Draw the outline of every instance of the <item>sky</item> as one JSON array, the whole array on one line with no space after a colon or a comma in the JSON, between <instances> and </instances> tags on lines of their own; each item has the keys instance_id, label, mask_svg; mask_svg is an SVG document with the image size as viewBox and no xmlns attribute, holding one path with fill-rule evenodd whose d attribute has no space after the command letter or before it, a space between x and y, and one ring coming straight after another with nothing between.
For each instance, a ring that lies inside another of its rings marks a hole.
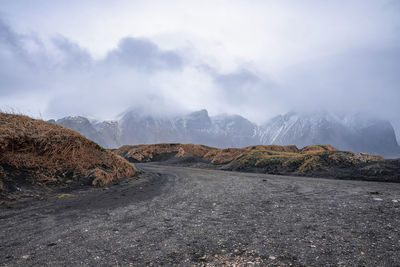
<instances>
[{"instance_id":1,"label":"sky","mask_svg":"<svg viewBox=\"0 0 400 267\"><path fill-rule=\"evenodd\" d=\"M176 114L206 108L212 116L220 113L239 114L258 123L263 123L275 115L292 111L321 111L351 113L360 112L390 120L400 137L400 0L337 0L333 1L313 0L250 0L169 0L115 1L97 0L78 1L26 0L0 0L0 108L47 119L73 115L81 115L98 119L113 119L130 108L140 108L154 114Z\"/></svg>"}]
</instances>

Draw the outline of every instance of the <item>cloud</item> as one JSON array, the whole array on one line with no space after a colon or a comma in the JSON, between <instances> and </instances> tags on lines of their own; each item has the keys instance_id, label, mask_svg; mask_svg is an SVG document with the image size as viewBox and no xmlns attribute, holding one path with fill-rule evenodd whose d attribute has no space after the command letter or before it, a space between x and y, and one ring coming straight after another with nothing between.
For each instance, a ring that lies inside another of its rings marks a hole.
<instances>
[{"instance_id":1,"label":"cloud","mask_svg":"<svg viewBox=\"0 0 400 267\"><path fill-rule=\"evenodd\" d=\"M160 1L116 1L112 8L106 1L95 4L88 2L75 5L45 0L38 0L33 4L26 0L27 6L11 1L0 8L11 23L0 22L0 106L14 106L42 112L47 117L59 117L72 114L93 116L99 119L108 119L133 106L160 113L207 108L212 115L220 112L238 113L260 123L275 115L293 110L316 110L325 109L338 112L367 112L390 119L400 135L399 83L400 56L400 21L398 1L356 0L352 1L340 0L327 3L315 0L295 1L248 1L242 0L189 2L174 0L167 3ZM63 25L57 21L69 21Z\"/></svg>"},{"instance_id":2,"label":"cloud","mask_svg":"<svg viewBox=\"0 0 400 267\"><path fill-rule=\"evenodd\" d=\"M1 49L0 54L0 104L1 108L15 107L22 112L29 113L42 113L47 117L59 117L69 115L86 115L99 118L112 118L124 110L132 106L142 106L154 111L160 109L160 113L168 109L172 109L174 101L168 96L173 94L173 88L154 83L161 78L179 79L184 63L178 52L160 49L156 44L148 40L128 37L121 40L117 48L110 50L104 59L93 59L88 51L69 39L59 34L51 38L46 45L35 36L17 33L0 19L0 28L1 34L0 45ZM167 105L161 102L172 103Z\"/></svg>"},{"instance_id":3,"label":"cloud","mask_svg":"<svg viewBox=\"0 0 400 267\"><path fill-rule=\"evenodd\" d=\"M27 47L30 44L38 44L37 39L15 33L0 17L0 91L0 96L3 97L11 95L25 90L29 90L26 85L35 78L35 74L29 71L31 66L33 65L33 58L30 57Z\"/></svg>"},{"instance_id":4,"label":"cloud","mask_svg":"<svg viewBox=\"0 0 400 267\"><path fill-rule=\"evenodd\" d=\"M247 85L251 85L260 81L260 78L257 76L252 72L246 69L241 69L234 72L229 73L225 74L214 73L214 77L217 83L223 86L224 87L233 89L237 87L241 87Z\"/></svg>"},{"instance_id":5,"label":"cloud","mask_svg":"<svg viewBox=\"0 0 400 267\"><path fill-rule=\"evenodd\" d=\"M129 67L140 71L151 72L158 70L169 70L182 69L183 61L181 57L178 53L171 51L163 51L155 44L149 40L126 37L119 42L118 48L108 52L104 63L107 64Z\"/></svg>"},{"instance_id":6,"label":"cloud","mask_svg":"<svg viewBox=\"0 0 400 267\"><path fill-rule=\"evenodd\" d=\"M0 42L2 46L6 46L13 50L18 51L20 47L20 37L10 29L10 28L1 18L0 21Z\"/></svg>"},{"instance_id":7,"label":"cloud","mask_svg":"<svg viewBox=\"0 0 400 267\"><path fill-rule=\"evenodd\" d=\"M59 36L52 38L52 44L55 49L54 53L56 54L57 60L59 63L57 67L74 68L83 68L88 67L93 64L93 60L89 52L81 47L77 44L62 36Z\"/></svg>"},{"instance_id":8,"label":"cloud","mask_svg":"<svg viewBox=\"0 0 400 267\"><path fill-rule=\"evenodd\" d=\"M293 102L286 105L301 109L324 108L337 111L366 112L392 119L398 118L398 114L400 114L400 106L396 104L400 98L400 91L398 86L400 83L400 77L397 70L400 69L400 46L394 45L384 47L361 47L317 61L305 62L288 70L282 80L285 80L281 84L287 96L292 95ZM306 105L311 102L312 104Z\"/></svg>"},{"instance_id":9,"label":"cloud","mask_svg":"<svg viewBox=\"0 0 400 267\"><path fill-rule=\"evenodd\" d=\"M243 67L232 72L222 73L208 66L202 68L206 73L210 74L218 90L218 94L217 96L219 100L220 112L235 113L239 113L242 115L258 122L263 122L269 118L270 118L271 114L276 114L280 112L286 112L278 107L281 103L279 99L275 98L277 89L279 91L279 86L270 79L267 74L257 72L257 71L247 67Z\"/></svg>"}]
</instances>

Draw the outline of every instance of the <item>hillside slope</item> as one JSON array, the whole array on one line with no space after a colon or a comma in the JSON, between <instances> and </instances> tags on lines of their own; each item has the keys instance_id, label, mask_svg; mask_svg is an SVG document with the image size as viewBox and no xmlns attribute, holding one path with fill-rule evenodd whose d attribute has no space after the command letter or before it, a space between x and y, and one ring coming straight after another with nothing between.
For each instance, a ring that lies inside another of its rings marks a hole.
<instances>
[{"instance_id":1,"label":"hillside slope","mask_svg":"<svg viewBox=\"0 0 400 267\"><path fill-rule=\"evenodd\" d=\"M0 197L4 197L12 192L21 191L22 186L36 185L40 186L50 184L61 184L88 183L101 186L107 184L115 179L133 176L136 171L135 167L122 158L106 150L77 132L62 126L39 120L35 120L25 116L0 113Z\"/></svg>"},{"instance_id":2,"label":"hillside slope","mask_svg":"<svg viewBox=\"0 0 400 267\"><path fill-rule=\"evenodd\" d=\"M400 182L400 159L395 160L383 159L380 155L359 154L348 151L341 151L329 145L313 145L299 149L295 146L261 145L238 148L219 149L202 145L184 144L164 144L123 146L113 152L132 162L164 162L168 164L228 170L274 174L349 179L370 180Z\"/></svg>"}]
</instances>

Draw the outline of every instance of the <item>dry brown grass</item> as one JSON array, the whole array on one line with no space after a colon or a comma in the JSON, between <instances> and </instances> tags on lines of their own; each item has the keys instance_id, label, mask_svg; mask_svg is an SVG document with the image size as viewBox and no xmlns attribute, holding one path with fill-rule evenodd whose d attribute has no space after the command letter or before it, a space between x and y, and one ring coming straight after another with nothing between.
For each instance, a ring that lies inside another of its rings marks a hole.
<instances>
[{"instance_id":1,"label":"dry brown grass","mask_svg":"<svg viewBox=\"0 0 400 267\"><path fill-rule=\"evenodd\" d=\"M384 159L384 157L378 154L374 154L360 153L360 157L366 158L368 160L379 160Z\"/></svg>"},{"instance_id":2,"label":"dry brown grass","mask_svg":"<svg viewBox=\"0 0 400 267\"><path fill-rule=\"evenodd\" d=\"M269 145L263 145L251 146L243 148L230 148L222 149L201 145L188 144L170 143L159 143L161 144L137 145L132 146L126 145L114 150L115 153L133 162L146 162L157 161L163 155L169 155L178 158L195 156L206 160L214 164L224 164L235 160L243 156L253 152L263 152L263 154L277 156L298 154L300 151L296 146L292 145L287 146Z\"/></svg>"},{"instance_id":3,"label":"dry brown grass","mask_svg":"<svg viewBox=\"0 0 400 267\"><path fill-rule=\"evenodd\" d=\"M209 161L213 164L224 164L232 161L241 157L245 152L245 150L240 148L227 148L225 149L219 149L210 151L206 154L204 158Z\"/></svg>"},{"instance_id":4,"label":"dry brown grass","mask_svg":"<svg viewBox=\"0 0 400 267\"><path fill-rule=\"evenodd\" d=\"M330 145L310 145L301 149L300 152L304 154L314 154L329 151L338 151L338 150Z\"/></svg>"},{"instance_id":5,"label":"dry brown grass","mask_svg":"<svg viewBox=\"0 0 400 267\"><path fill-rule=\"evenodd\" d=\"M304 159L304 163L311 162L320 155L326 153L331 153L334 160L338 154L334 152L341 152L330 145L312 145L299 149L294 145L283 146L275 145L258 145L241 148L230 148L222 149L200 145L172 143L159 143L161 144L139 145L131 146L127 145L115 150L113 152L131 161L136 162L146 162L157 161L164 155L177 158L195 156L202 158L214 164L225 164L240 159L257 158L257 161L268 159ZM371 155L363 153L358 154L351 152L345 152L348 157L355 160L363 159L364 160L371 160L384 159L379 155Z\"/></svg>"},{"instance_id":6,"label":"dry brown grass","mask_svg":"<svg viewBox=\"0 0 400 267\"><path fill-rule=\"evenodd\" d=\"M133 176L136 171L135 167L124 159L101 147L97 144L89 140L77 132L62 126L53 124L39 120L35 120L26 116L0 113L0 190L6 190L8 184L18 179L33 184L64 183L70 183L82 179L90 179L93 185L101 186L106 184L115 179Z\"/></svg>"},{"instance_id":7,"label":"dry brown grass","mask_svg":"<svg viewBox=\"0 0 400 267\"><path fill-rule=\"evenodd\" d=\"M117 154L132 162L150 162L156 160L158 156L167 155L171 155L177 157L187 157L192 156L205 157L205 155L211 151L219 150L218 149L201 145L188 144L168 143L159 143L161 144L139 145L132 145L134 146L126 145L121 147L113 151Z\"/></svg>"},{"instance_id":8,"label":"dry brown grass","mask_svg":"<svg viewBox=\"0 0 400 267\"><path fill-rule=\"evenodd\" d=\"M285 152L298 153L299 151L299 149L294 145L288 145L284 146L276 145L255 145L257 146L253 146L245 147L244 149L249 151L253 150L260 151L268 151L281 152Z\"/></svg>"},{"instance_id":9,"label":"dry brown grass","mask_svg":"<svg viewBox=\"0 0 400 267\"><path fill-rule=\"evenodd\" d=\"M124 146L114 151L116 153L133 162L141 162L162 161L176 158L195 157L223 169L246 171L247 170L257 170L268 173L302 175L310 176L317 175L336 176L336 170L351 170L354 174L358 175L358 171L366 164L372 164L383 159L380 155L371 155L362 153L358 154L348 151L341 151L329 145L312 145L299 149L293 145L286 146L270 145L259 145L242 148L234 148L220 149L201 145L185 144L172 144L164 143L162 144Z\"/></svg>"}]
</instances>

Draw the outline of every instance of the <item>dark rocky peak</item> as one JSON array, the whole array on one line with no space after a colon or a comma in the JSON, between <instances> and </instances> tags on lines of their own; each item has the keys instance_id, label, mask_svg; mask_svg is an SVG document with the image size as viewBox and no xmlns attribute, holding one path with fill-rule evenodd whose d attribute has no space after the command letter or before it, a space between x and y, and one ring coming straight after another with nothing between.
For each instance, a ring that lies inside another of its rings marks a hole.
<instances>
[{"instance_id":1,"label":"dark rocky peak","mask_svg":"<svg viewBox=\"0 0 400 267\"><path fill-rule=\"evenodd\" d=\"M209 118L208 111L204 109L199 111L193 112L185 116L184 117L183 119L185 123L184 123L186 128L196 130L203 129L211 127L212 122L210 116Z\"/></svg>"}]
</instances>

